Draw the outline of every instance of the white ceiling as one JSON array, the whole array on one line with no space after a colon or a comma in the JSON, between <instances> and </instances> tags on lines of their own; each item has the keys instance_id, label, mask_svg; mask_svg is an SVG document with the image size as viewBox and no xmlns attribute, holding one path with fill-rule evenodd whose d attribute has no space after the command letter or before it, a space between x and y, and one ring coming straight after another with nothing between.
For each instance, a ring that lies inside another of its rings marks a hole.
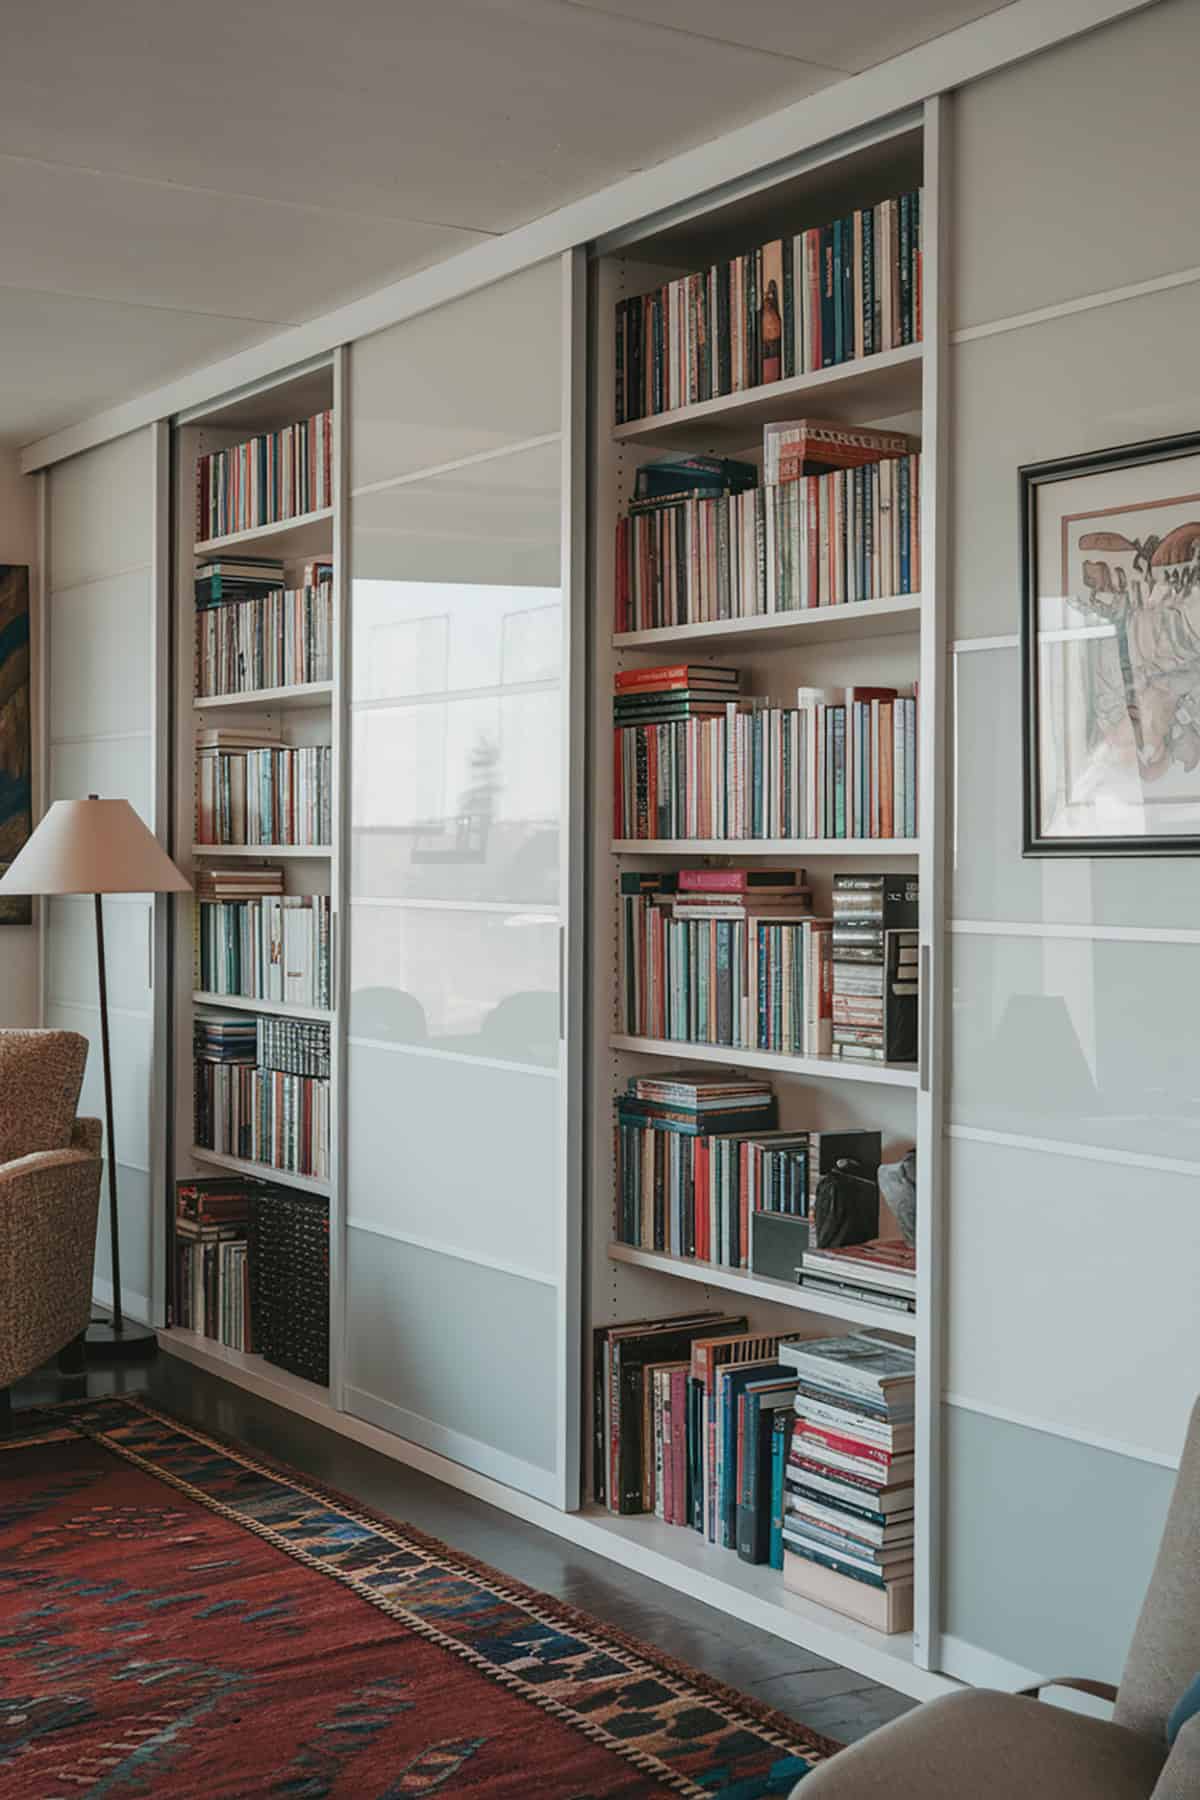
<instances>
[{"instance_id":1,"label":"white ceiling","mask_svg":"<svg viewBox=\"0 0 1200 1800\"><path fill-rule=\"evenodd\" d=\"M448 0L205 0L37 0L8 21L0 77L0 441L24 443L534 218L998 8L998 0L738 0Z\"/></svg>"}]
</instances>

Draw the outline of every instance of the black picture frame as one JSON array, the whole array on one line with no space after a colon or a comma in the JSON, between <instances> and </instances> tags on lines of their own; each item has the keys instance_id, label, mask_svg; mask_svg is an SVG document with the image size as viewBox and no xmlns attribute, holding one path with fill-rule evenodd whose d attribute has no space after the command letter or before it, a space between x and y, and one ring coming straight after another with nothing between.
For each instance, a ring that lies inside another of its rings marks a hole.
<instances>
[{"instance_id":1,"label":"black picture frame","mask_svg":"<svg viewBox=\"0 0 1200 1800\"><path fill-rule=\"evenodd\" d=\"M1048 484L1157 463L1166 465L1189 456L1200 456L1200 432L1189 432L1022 466L1017 470L1020 520L1023 831L1022 855L1027 858L1064 857L1070 858L1187 856L1200 854L1200 835L1120 836L1047 836L1042 828L1040 752L1043 698L1041 694L1038 646L1038 496ZM1200 666L1198 662L1197 686L1200 690Z\"/></svg>"}]
</instances>

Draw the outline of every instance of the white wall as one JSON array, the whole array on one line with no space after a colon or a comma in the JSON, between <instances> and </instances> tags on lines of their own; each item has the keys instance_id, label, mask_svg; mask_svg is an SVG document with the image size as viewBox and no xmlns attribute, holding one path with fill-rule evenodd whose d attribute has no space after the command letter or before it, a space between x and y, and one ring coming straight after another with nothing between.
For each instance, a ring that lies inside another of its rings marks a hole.
<instances>
[{"instance_id":1,"label":"white wall","mask_svg":"<svg viewBox=\"0 0 1200 1800\"><path fill-rule=\"evenodd\" d=\"M947 1668L979 1677L972 1650L1033 1670L1118 1677L1159 1532L1200 1368L1195 1272L1200 1263L1194 1004L1200 990L1200 942L1171 942L1171 931L1200 927L1200 864L1195 860L1025 859L1021 853L1020 591L1017 472L1020 465L1200 428L1200 392L1191 374L1200 304L1200 219L1193 196L1200 123L1191 92L1200 43L1200 9L1190 0L1170 0L967 88L955 98L953 584L956 797L952 956L946 1473L949 1522L946 1562Z\"/></svg>"},{"instance_id":2,"label":"white wall","mask_svg":"<svg viewBox=\"0 0 1200 1800\"><path fill-rule=\"evenodd\" d=\"M29 564L33 607L33 725L35 800L35 818L44 771L39 768L39 738L37 642L37 478L20 474L17 451L0 447L0 563ZM37 1025L38 1000L38 926L0 926L0 1028Z\"/></svg>"}]
</instances>

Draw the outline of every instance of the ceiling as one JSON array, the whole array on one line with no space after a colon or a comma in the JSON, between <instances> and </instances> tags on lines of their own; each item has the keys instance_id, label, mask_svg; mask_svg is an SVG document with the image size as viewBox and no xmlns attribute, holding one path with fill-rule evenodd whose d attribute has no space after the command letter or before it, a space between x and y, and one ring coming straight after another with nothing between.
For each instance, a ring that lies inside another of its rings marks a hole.
<instances>
[{"instance_id":1,"label":"ceiling","mask_svg":"<svg viewBox=\"0 0 1200 1800\"><path fill-rule=\"evenodd\" d=\"M0 80L0 442L24 443L438 261L1000 8L996 0L738 0L435 0L209 0L200 8L164 0L37 0L6 33Z\"/></svg>"}]
</instances>

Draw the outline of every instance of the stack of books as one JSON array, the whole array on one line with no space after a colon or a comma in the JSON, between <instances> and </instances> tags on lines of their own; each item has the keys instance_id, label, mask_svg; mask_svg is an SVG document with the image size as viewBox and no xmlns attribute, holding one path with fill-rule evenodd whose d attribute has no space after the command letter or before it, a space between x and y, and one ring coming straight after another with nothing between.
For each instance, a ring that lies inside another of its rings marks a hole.
<instances>
[{"instance_id":1,"label":"stack of books","mask_svg":"<svg viewBox=\"0 0 1200 1800\"><path fill-rule=\"evenodd\" d=\"M915 836L917 828L917 700L893 687L797 690L795 707L781 707L760 699L723 703L710 692L673 712L665 703L640 713L622 702L614 712L614 836L631 839L899 838Z\"/></svg>"},{"instance_id":2,"label":"stack of books","mask_svg":"<svg viewBox=\"0 0 1200 1800\"><path fill-rule=\"evenodd\" d=\"M878 1334L864 1333L846 1337L784 1340L778 1347L779 1361L797 1376L794 1423L787 1461L783 1517L784 1583L791 1591L845 1613L885 1633L911 1628L913 1591L915 1359L913 1349Z\"/></svg>"},{"instance_id":3,"label":"stack of books","mask_svg":"<svg viewBox=\"0 0 1200 1800\"><path fill-rule=\"evenodd\" d=\"M262 599L286 586L285 564L277 559L243 556L239 557L209 557L197 561L194 570L194 596L197 610Z\"/></svg>"},{"instance_id":4,"label":"stack of books","mask_svg":"<svg viewBox=\"0 0 1200 1800\"><path fill-rule=\"evenodd\" d=\"M183 1181L176 1188L175 1246L172 1323L238 1350L250 1351L255 1348L250 1297L249 1237L252 1201L245 1185L220 1181Z\"/></svg>"},{"instance_id":5,"label":"stack of books","mask_svg":"<svg viewBox=\"0 0 1200 1800\"><path fill-rule=\"evenodd\" d=\"M616 675L613 709L614 727L635 726L644 727L721 715L728 704L738 696L740 673L736 668L705 664L676 664L646 669L625 671Z\"/></svg>"},{"instance_id":6,"label":"stack of books","mask_svg":"<svg viewBox=\"0 0 1200 1800\"><path fill-rule=\"evenodd\" d=\"M273 1070L258 1064L258 1024L255 1020L199 1018L195 1025L194 1074L195 1145L274 1168L281 1172L328 1179L330 1165L329 1080Z\"/></svg>"},{"instance_id":7,"label":"stack of books","mask_svg":"<svg viewBox=\"0 0 1200 1800\"><path fill-rule=\"evenodd\" d=\"M201 844L306 845L328 847L332 833L332 754L329 746L290 747L280 744L278 733L258 728L219 728L197 732L197 795L196 842Z\"/></svg>"},{"instance_id":8,"label":"stack of books","mask_svg":"<svg viewBox=\"0 0 1200 1800\"><path fill-rule=\"evenodd\" d=\"M766 245L618 303L615 311L616 423L626 422L913 343L921 338L921 194L917 190Z\"/></svg>"},{"instance_id":9,"label":"stack of books","mask_svg":"<svg viewBox=\"0 0 1200 1800\"><path fill-rule=\"evenodd\" d=\"M635 500L617 523L615 629L621 632L759 616L916 593L920 586L920 459L910 439L899 434L848 429L823 421L803 420L764 428L765 486L713 488L680 462L679 491ZM650 463L638 476L664 467Z\"/></svg>"},{"instance_id":10,"label":"stack of books","mask_svg":"<svg viewBox=\"0 0 1200 1800\"><path fill-rule=\"evenodd\" d=\"M295 424L196 459L197 539L207 540L272 524L332 506L333 413L324 411Z\"/></svg>"},{"instance_id":11,"label":"stack of books","mask_svg":"<svg viewBox=\"0 0 1200 1800\"><path fill-rule=\"evenodd\" d=\"M802 1249L801 1286L838 1298L847 1298L910 1314L916 1312L916 1250L898 1239L874 1239L865 1243L818 1250Z\"/></svg>"},{"instance_id":12,"label":"stack of books","mask_svg":"<svg viewBox=\"0 0 1200 1800\"><path fill-rule=\"evenodd\" d=\"M324 1023L265 1016L257 1020L257 1061L260 1068L285 1073L328 1078L330 1074L330 1027Z\"/></svg>"},{"instance_id":13,"label":"stack of books","mask_svg":"<svg viewBox=\"0 0 1200 1800\"><path fill-rule=\"evenodd\" d=\"M831 1045L830 920L813 919L803 869L700 869L663 875L628 872L621 877L621 1029L631 1035L807 1056L828 1055Z\"/></svg>"},{"instance_id":14,"label":"stack of books","mask_svg":"<svg viewBox=\"0 0 1200 1800\"><path fill-rule=\"evenodd\" d=\"M284 895L282 870L277 868L198 871L195 880L195 941L197 986L202 992L306 1007L327 1008L331 1005L331 909L328 895Z\"/></svg>"},{"instance_id":15,"label":"stack of books","mask_svg":"<svg viewBox=\"0 0 1200 1800\"><path fill-rule=\"evenodd\" d=\"M919 882L916 874L835 874L833 882L832 978L833 1054L843 1059L882 1062L913 1062L918 1052L918 930Z\"/></svg>"},{"instance_id":16,"label":"stack of books","mask_svg":"<svg viewBox=\"0 0 1200 1800\"><path fill-rule=\"evenodd\" d=\"M203 580L197 572L196 662L196 697L209 698L331 680L332 668L332 567L328 564L308 564L301 587L286 591L281 580L255 595L225 595L224 564L206 564Z\"/></svg>"}]
</instances>

